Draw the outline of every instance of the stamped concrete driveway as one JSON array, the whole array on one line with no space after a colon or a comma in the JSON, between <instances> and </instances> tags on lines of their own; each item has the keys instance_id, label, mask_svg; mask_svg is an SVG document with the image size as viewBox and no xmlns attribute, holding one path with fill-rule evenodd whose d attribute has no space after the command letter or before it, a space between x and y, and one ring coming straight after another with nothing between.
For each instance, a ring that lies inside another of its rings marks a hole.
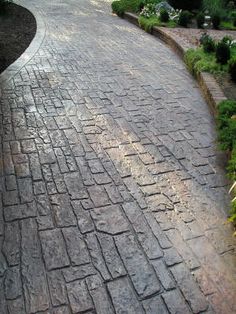
<instances>
[{"instance_id":1,"label":"stamped concrete driveway","mask_svg":"<svg viewBox=\"0 0 236 314\"><path fill-rule=\"evenodd\" d=\"M195 82L188 73L183 64L173 52L158 40L110 13L110 1L99 0L25 1L21 4L32 6L34 12L40 12L46 26L46 34L38 52L9 82L2 85L1 120L2 175L1 186L3 211L0 227L1 254L0 259L0 313L16 314L29 313L65 314L74 313L135 313L162 314L213 313L228 314L236 312L235 291L235 243L230 225L224 225L228 200L223 158L216 148L215 123ZM40 23L38 31L44 32Z\"/></svg>"}]
</instances>

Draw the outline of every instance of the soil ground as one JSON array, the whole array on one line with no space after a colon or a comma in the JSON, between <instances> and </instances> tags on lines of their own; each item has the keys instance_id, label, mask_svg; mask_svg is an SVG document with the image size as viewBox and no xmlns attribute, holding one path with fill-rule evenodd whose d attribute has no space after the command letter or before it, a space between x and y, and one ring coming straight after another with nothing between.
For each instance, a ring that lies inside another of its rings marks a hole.
<instances>
[{"instance_id":1,"label":"soil ground","mask_svg":"<svg viewBox=\"0 0 236 314\"><path fill-rule=\"evenodd\" d=\"M35 19L31 13L26 9L13 3L6 4L6 12L0 15L0 73L2 72L22 54L29 45L33 38L36 32L36 23Z\"/></svg>"}]
</instances>

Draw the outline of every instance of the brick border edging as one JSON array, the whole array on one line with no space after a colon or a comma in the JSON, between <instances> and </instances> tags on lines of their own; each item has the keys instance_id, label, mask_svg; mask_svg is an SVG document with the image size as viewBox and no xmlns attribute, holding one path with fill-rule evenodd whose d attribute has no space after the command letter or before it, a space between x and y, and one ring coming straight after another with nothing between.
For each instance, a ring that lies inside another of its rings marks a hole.
<instances>
[{"instance_id":1,"label":"brick border edging","mask_svg":"<svg viewBox=\"0 0 236 314\"><path fill-rule=\"evenodd\" d=\"M204 72L200 72L196 77L197 81L206 101L212 112L215 117L217 113L217 107L220 101L228 99L223 92L221 88L212 74ZM160 39L171 47L180 57L184 62L184 55L187 50L195 46L189 45L182 41L177 42L172 36L165 31L163 27L154 26L151 33L152 34ZM140 28L138 21L138 16L135 14L126 11L123 18L127 20Z\"/></svg>"},{"instance_id":2,"label":"brick border edging","mask_svg":"<svg viewBox=\"0 0 236 314\"><path fill-rule=\"evenodd\" d=\"M21 6L26 9L35 17L36 23L36 33L33 39L30 44L17 60L7 67L0 75L0 84L4 83L8 83L23 67L29 62L39 49L44 39L46 31L46 27L44 22L41 16L36 8L30 5L25 2L23 4L19 1L14 1L16 5Z\"/></svg>"}]
</instances>

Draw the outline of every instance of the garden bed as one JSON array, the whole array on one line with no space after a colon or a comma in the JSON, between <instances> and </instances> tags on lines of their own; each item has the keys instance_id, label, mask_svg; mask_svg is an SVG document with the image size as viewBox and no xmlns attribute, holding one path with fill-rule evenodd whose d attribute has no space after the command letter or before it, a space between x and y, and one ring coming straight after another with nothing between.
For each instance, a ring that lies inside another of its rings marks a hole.
<instances>
[{"instance_id":1,"label":"garden bed","mask_svg":"<svg viewBox=\"0 0 236 314\"><path fill-rule=\"evenodd\" d=\"M36 31L36 22L34 16L26 9L20 6L13 3L7 3L6 8L4 14L0 14L0 74L11 64L20 57L20 55L24 52L31 42L35 35Z\"/></svg>"}]
</instances>

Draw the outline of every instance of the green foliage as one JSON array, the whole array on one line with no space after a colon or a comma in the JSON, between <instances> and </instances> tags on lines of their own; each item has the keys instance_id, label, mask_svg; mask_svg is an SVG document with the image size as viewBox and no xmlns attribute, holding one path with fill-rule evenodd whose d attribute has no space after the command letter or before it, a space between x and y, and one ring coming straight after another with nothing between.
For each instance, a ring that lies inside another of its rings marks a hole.
<instances>
[{"instance_id":1,"label":"green foliage","mask_svg":"<svg viewBox=\"0 0 236 314\"><path fill-rule=\"evenodd\" d=\"M230 52L230 48L228 44L222 40L222 41L219 42L216 47L216 57L217 63L223 64L223 65L227 63L230 58L231 53Z\"/></svg>"},{"instance_id":2,"label":"green foliage","mask_svg":"<svg viewBox=\"0 0 236 314\"><path fill-rule=\"evenodd\" d=\"M231 155L231 159L229 160L227 168L228 176L230 179L236 181L236 145L234 145ZM235 215L236 213L236 201L235 203Z\"/></svg>"},{"instance_id":3,"label":"green foliage","mask_svg":"<svg viewBox=\"0 0 236 314\"><path fill-rule=\"evenodd\" d=\"M227 119L229 120L225 121L226 125L225 127L220 130L219 129L218 137L220 144L221 149L226 150L232 150L233 146L235 142L236 136L236 120L234 119Z\"/></svg>"},{"instance_id":4,"label":"green foliage","mask_svg":"<svg viewBox=\"0 0 236 314\"><path fill-rule=\"evenodd\" d=\"M220 143L220 147L225 150L231 150L231 157L228 163L227 172L229 179L236 181L236 101L230 100L226 100L221 102L218 106L217 126L218 130L218 139ZM231 209L229 221L236 222L236 200L233 200Z\"/></svg>"},{"instance_id":5,"label":"green foliage","mask_svg":"<svg viewBox=\"0 0 236 314\"><path fill-rule=\"evenodd\" d=\"M143 4L145 5L150 4L155 4L155 5L161 2L163 0L143 0Z\"/></svg>"},{"instance_id":6,"label":"green foliage","mask_svg":"<svg viewBox=\"0 0 236 314\"><path fill-rule=\"evenodd\" d=\"M170 0L168 1L175 9L190 10L199 9L201 6L202 0Z\"/></svg>"},{"instance_id":7,"label":"green foliage","mask_svg":"<svg viewBox=\"0 0 236 314\"><path fill-rule=\"evenodd\" d=\"M179 16L178 24L181 26L186 27L187 27L187 26L189 23L191 19L191 13L187 11L182 11Z\"/></svg>"},{"instance_id":8,"label":"green foliage","mask_svg":"<svg viewBox=\"0 0 236 314\"><path fill-rule=\"evenodd\" d=\"M144 1L142 0L121 0L119 1L113 1L111 5L112 7L112 11L118 15L121 16L123 16L126 11L137 13L138 12L142 9L144 5Z\"/></svg>"},{"instance_id":9,"label":"green foliage","mask_svg":"<svg viewBox=\"0 0 236 314\"><path fill-rule=\"evenodd\" d=\"M166 23L169 21L169 14L165 9L161 9L160 14L160 21Z\"/></svg>"},{"instance_id":10,"label":"green foliage","mask_svg":"<svg viewBox=\"0 0 236 314\"><path fill-rule=\"evenodd\" d=\"M121 2L122 1L114 1L114 3L113 1L111 5L112 9L112 12L117 14L117 15L122 17L124 15L125 9Z\"/></svg>"},{"instance_id":11,"label":"green foliage","mask_svg":"<svg viewBox=\"0 0 236 314\"><path fill-rule=\"evenodd\" d=\"M153 27L156 26L166 26L172 28L176 26L176 24L175 22L170 20L166 23L160 21L160 19L156 16L151 16L150 18L142 17L144 16L139 16L138 21L141 28L148 32L151 32Z\"/></svg>"},{"instance_id":12,"label":"green foliage","mask_svg":"<svg viewBox=\"0 0 236 314\"><path fill-rule=\"evenodd\" d=\"M212 37L205 33L201 36L200 41L200 42L203 47L204 52L209 52L207 53L214 52L215 50L215 46L216 46L215 42L212 38Z\"/></svg>"},{"instance_id":13,"label":"green foliage","mask_svg":"<svg viewBox=\"0 0 236 314\"><path fill-rule=\"evenodd\" d=\"M140 27L146 31L147 32L151 32L154 25L155 26L159 24L159 18L158 20L157 16L153 16L149 18L147 18L142 16L141 15L138 19Z\"/></svg>"},{"instance_id":14,"label":"green foliage","mask_svg":"<svg viewBox=\"0 0 236 314\"><path fill-rule=\"evenodd\" d=\"M230 59L229 64L229 71L232 81L236 82L236 56L234 56L234 57Z\"/></svg>"},{"instance_id":15,"label":"green foliage","mask_svg":"<svg viewBox=\"0 0 236 314\"><path fill-rule=\"evenodd\" d=\"M231 222L236 222L236 201L233 201L231 206L230 217L228 220Z\"/></svg>"},{"instance_id":16,"label":"green foliage","mask_svg":"<svg viewBox=\"0 0 236 314\"><path fill-rule=\"evenodd\" d=\"M197 15L196 19L198 28L202 28L205 21L205 17L203 13L201 12Z\"/></svg>"},{"instance_id":17,"label":"green foliage","mask_svg":"<svg viewBox=\"0 0 236 314\"><path fill-rule=\"evenodd\" d=\"M192 74L196 75L201 72L218 73L223 72L221 71L226 71L225 66L222 67L222 66L216 63L216 61L214 53L204 53L203 48L200 48L196 49L189 49L185 54L185 62L189 70Z\"/></svg>"},{"instance_id":18,"label":"green foliage","mask_svg":"<svg viewBox=\"0 0 236 314\"><path fill-rule=\"evenodd\" d=\"M219 139L221 149L225 150L229 150L231 151L236 144L236 119L233 119L232 116L236 115L236 101L227 100L221 102L218 107L217 127L218 129L218 141Z\"/></svg>"},{"instance_id":19,"label":"green foliage","mask_svg":"<svg viewBox=\"0 0 236 314\"><path fill-rule=\"evenodd\" d=\"M226 9L225 0L203 0L202 3L202 7L204 11L208 11L208 13L212 16L216 14L220 15L220 17L224 17L226 14Z\"/></svg>"},{"instance_id":20,"label":"green foliage","mask_svg":"<svg viewBox=\"0 0 236 314\"><path fill-rule=\"evenodd\" d=\"M220 15L217 13L215 13L212 17L212 21L213 27L214 29L218 29L220 25L221 19Z\"/></svg>"},{"instance_id":21,"label":"green foliage","mask_svg":"<svg viewBox=\"0 0 236 314\"><path fill-rule=\"evenodd\" d=\"M223 117L223 120L231 118L232 116L236 114L236 101L230 100L223 100L225 101L221 101L217 108L218 114L218 126L221 130L225 125L225 124L219 123Z\"/></svg>"},{"instance_id":22,"label":"green foliage","mask_svg":"<svg viewBox=\"0 0 236 314\"><path fill-rule=\"evenodd\" d=\"M236 24L234 27L234 22L232 21L221 21L220 26L221 29L230 30L236 30Z\"/></svg>"},{"instance_id":23,"label":"green foliage","mask_svg":"<svg viewBox=\"0 0 236 314\"><path fill-rule=\"evenodd\" d=\"M217 126L218 130L218 139L220 143L220 147L224 150L231 150L231 157L228 162L227 169L227 174L230 180L236 181L236 101L230 100L226 100L221 102L218 106ZM236 221L236 200L232 202L232 208L231 208L229 221L234 222Z\"/></svg>"}]
</instances>

